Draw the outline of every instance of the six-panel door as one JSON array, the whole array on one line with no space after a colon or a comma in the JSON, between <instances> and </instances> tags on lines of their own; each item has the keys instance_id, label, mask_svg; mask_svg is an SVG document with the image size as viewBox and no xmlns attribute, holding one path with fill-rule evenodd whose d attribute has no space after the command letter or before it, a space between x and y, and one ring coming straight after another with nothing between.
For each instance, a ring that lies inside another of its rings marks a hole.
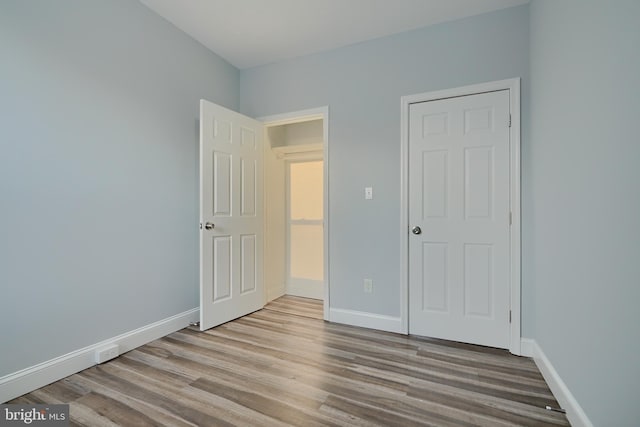
<instances>
[{"instance_id":1,"label":"six-panel door","mask_svg":"<svg viewBox=\"0 0 640 427\"><path fill-rule=\"evenodd\" d=\"M421 234L409 234L409 332L415 334L504 348L509 348L510 265L509 182L509 90L499 91L419 103L410 105L409 144L409 227L420 226Z\"/></svg>"},{"instance_id":2,"label":"six-panel door","mask_svg":"<svg viewBox=\"0 0 640 427\"><path fill-rule=\"evenodd\" d=\"M201 255L200 263L201 277L201 293L200 328L204 330L260 309L264 302L262 281L263 255L263 182L262 178L263 159L262 138L264 126L259 122L215 104L202 100L200 123L200 181Z\"/></svg>"}]
</instances>

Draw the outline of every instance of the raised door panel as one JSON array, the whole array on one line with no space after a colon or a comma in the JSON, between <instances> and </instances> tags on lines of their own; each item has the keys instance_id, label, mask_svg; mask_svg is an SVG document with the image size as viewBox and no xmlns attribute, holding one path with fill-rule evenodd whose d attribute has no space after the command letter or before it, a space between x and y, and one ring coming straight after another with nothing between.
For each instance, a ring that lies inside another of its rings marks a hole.
<instances>
[{"instance_id":1,"label":"raised door panel","mask_svg":"<svg viewBox=\"0 0 640 427\"><path fill-rule=\"evenodd\" d=\"M241 235L241 258L240 262L241 266L241 278L240 282L241 286L240 292L243 294L250 292L255 291L257 278L256 276L258 268L256 263L257 259L256 255L257 247L257 242L256 235Z\"/></svg>"},{"instance_id":2,"label":"raised door panel","mask_svg":"<svg viewBox=\"0 0 640 427\"><path fill-rule=\"evenodd\" d=\"M423 151L422 174L423 178L422 187L423 194L422 213L423 222L430 219L442 219L448 217L448 204L449 198L448 193L449 189L448 168L448 150L435 150L433 151Z\"/></svg>"},{"instance_id":3,"label":"raised door panel","mask_svg":"<svg viewBox=\"0 0 640 427\"><path fill-rule=\"evenodd\" d=\"M464 216L467 220L474 219L492 219L494 207L494 172L493 147L473 147L464 149Z\"/></svg>"},{"instance_id":4,"label":"raised door panel","mask_svg":"<svg viewBox=\"0 0 640 427\"><path fill-rule=\"evenodd\" d=\"M213 268L212 275L212 299L213 303L230 298L232 295L232 240L231 236L217 236L212 239L213 246L212 255L212 264Z\"/></svg>"},{"instance_id":5,"label":"raised door panel","mask_svg":"<svg viewBox=\"0 0 640 427\"><path fill-rule=\"evenodd\" d=\"M232 212L232 191L231 187L232 181L232 158L230 154L222 152L213 151L213 181L211 198L213 201L213 210L212 214L215 216L231 216Z\"/></svg>"},{"instance_id":6,"label":"raised door panel","mask_svg":"<svg viewBox=\"0 0 640 427\"><path fill-rule=\"evenodd\" d=\"M493 265L493 250L492 245L486 244L466 244L464 247L464 273L463 277L464 283L464 316L493 317L493 286L494 282Z\"/></svg>"},{"instance_id":7,"label":"raised door panel","mask_svg":"<svg viewBox=\"0 0 640 427\"><path fill-rule=\"evenodd\" d=\"M241 182L240 184L241 216L256 216L256 209L257 167L256 160L252 158L247 159L242 157L241 162Z\"/></svg>"},{"instance_id":8,"label":"raised door panel","mask_svg":"<svg viewBox=\"0 0 640 427\"><path fill-rule=\"evenodd\" d=\"M422 289L422 309L441 312L446 312L449 310L448 249L448 244L439 242L423 242L422 260L423 268L422 276L423 280Z\"/></svg>"}]
</instances>

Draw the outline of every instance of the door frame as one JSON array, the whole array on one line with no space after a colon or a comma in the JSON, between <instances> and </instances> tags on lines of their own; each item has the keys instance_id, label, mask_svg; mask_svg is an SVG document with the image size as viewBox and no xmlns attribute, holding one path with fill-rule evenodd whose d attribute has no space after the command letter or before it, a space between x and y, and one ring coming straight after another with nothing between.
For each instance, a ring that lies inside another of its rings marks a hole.
<instances>
[{"instance_id":1,"label":"door frame","mask_svg":"<svg viewBox=\"0 0 640 427\"><path fill-rule=\"evenodd\" d=\"M520 154L521 150L520 91L520 77L484 83L405 96L401 97L401 181L400 206L401 211L400 232L400 259L401 263L400 292L401 333L408 334L409 310L409 109L411 104L471 95L502 90L509 90L511 123L510 132L510 200L511 218L510 241L510 306L511 314L509 351L516 355L521 355L521 194L521 181Z\"/></svg>"},{"instance_id":2,"label":"door frame","mask_svg":"<svg viewBox=\"0 0 640 427\"><path fill-rule=\"evenodd\" d=\"M329 320L330 285L329 244L329 135L329 106L314 108L260 117L256 119L262 121L265 127L265 133L269 127L297 123L314 120L323 119L323 220L324 224L323 235L324 242L323 255L324 294L323 315L324 320ZM265 210L268 202L265 198ZM266 240L265 238L265 252L266 250Z\"/></svg>"}]
</instances>

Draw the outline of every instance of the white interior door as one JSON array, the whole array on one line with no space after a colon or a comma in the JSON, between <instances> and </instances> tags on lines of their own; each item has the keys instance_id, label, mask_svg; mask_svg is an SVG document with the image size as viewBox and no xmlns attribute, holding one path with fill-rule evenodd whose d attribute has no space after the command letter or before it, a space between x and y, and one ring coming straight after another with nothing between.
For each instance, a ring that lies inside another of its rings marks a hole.
<instances>
[{"instance_id":1,"label":"white interior door","mask_svg":"<svg viewBox=\"0 0 640 427\"><path fill-rule=\"evenodd\" d=\"M509 349L510 337L510 223L509 90L499 91L411 104L409 110L409 224L411 229L409 239L409 333Z\"/></svg>"},{"instance_id":2,"label":"white interior door","mask_svg":"<svg viewBox=\"0 0 640 427\"><path fill-rule=\"evenodd\" d=\"M264 300L263 277L263 123L207 101L201 99L200 109L200 329L205 330L263 308Z\"/></svg>"},{"instance_id":3,"label":"white interior door","mask_svg":"<svg viewBox=\"0 0 640 427\"><path fill-rule=\"evenodd\" d=\"M313 160L309 161L289 161L286 165L286 197L287 257L286 294L317 299L323 299L324 293L323 285L324 279L323 273L324 265L323 186L323 160Z\"/></svg>"}]
</instances>

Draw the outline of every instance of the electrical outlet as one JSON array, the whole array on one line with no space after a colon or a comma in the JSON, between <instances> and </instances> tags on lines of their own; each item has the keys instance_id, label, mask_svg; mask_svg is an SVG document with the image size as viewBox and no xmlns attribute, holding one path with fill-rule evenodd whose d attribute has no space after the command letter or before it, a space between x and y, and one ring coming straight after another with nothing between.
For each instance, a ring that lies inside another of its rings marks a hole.
<instances>
[{"instance_id":1,"label":"electrical outlet","mask_svg":"<svg viewBox=\"0 0 640 427\"><path fill-rule=\"evenodd\" d=\"M372 279L364 279L364 292L367 293L371 293L373 292L373 288Z\"/></svg>"},{"instance_id":2,"label":"electrical outlet","mask_svg":"<svg viewBox=\"0 0 640 427\"><path fill-rule=\"evenodd\" d=\"M96 364L100 364L115 358L119 356L119 346L116 344L112 344L107 346L106 346L96 350L95 355L95 360Z\"/></svg>"}]
</instances>

